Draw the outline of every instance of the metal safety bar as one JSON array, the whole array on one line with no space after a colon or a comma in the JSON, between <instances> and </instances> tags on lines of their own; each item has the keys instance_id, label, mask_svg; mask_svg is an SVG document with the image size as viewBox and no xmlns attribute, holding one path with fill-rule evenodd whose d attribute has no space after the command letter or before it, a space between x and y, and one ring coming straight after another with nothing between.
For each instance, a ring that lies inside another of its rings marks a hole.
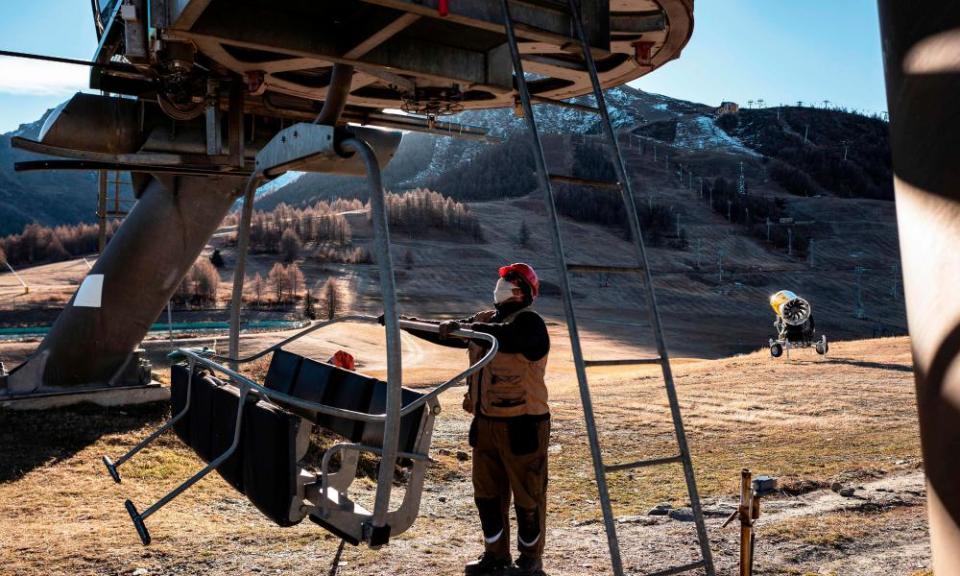
<instances>
[{"instance_id":1,"label":"metal safety bar","mask_svg":"<svg viewBox=\"0 0 960 576\"><path fill-rule=\"evenodd\" d=\"M184 407L181 411L115 461L112 461L108 456L104 455L102 461L107 469L113 480L117 483L121 483L121 477L118 470L120 466L178 422L188 412L190 405L191 390L195 361L191 359L188 364L189 366L189 373L186 392L186 399Z\"/></svg>"},{"instance_id":2,"label":"metal safety bar","mask_svg":"<svg viewBox=\"0 0 960 576\"><path fill-rule=\"evenodd\" d=\"M145 524L147 518L215 469L228 459L239 446L242 420L247 397L251 389L241 387L235 423L233 440L229 448L219 456L210 462L201 470L166 494L142 512L138 512L137 508L129 498L125 502L125 507L132 520L141 540L144 545L149 545L151 538Z\"/></svg>"},{"instance_id":3,"label":"metal safety bar","mask_svg":"<svg viewBox=\"0 0 960 576\"><path fill-rule=\"evenodd\" d=\"M237 384L245 386L262 398L280 406L286 404L327 415L360 421L377 423L386 422L388 412L377 414L364 413L308 401L288 394L266 388L245 376L190 349L178 349L175 353L228 376ZM409 415L431 400L437 398L440 394L460 381L478 371L489 363L497 353L498 345L496 338L485 333L462 329L450 332L450 336L473 340L479 340L487 343L489 348L482 358L449 380L431 389L422 396L411 402L398 411L401 417ZM412 321L401 320L397 323L404 329L438 333L440 327L434 324ZM377 321L374 317L361 317L356 318Z\"/></svg>"},{"instance_id":4,"label":"metal safety bar","mask_svg":"<svg viewBox=\"0 0 960 576\"><path fill-rule=\"evenodd\" d=\"M187 397L184 409L118 459L112 460L107 456L102 457L103 462L114 481L120 483L122 478L119 473L119 467L171 427L186 414L190 406L190 391L192 384L193 370L200 357L202 364L219 371L227 370L219 364L207 364L212 359L239 364L254 361L322 328L338 323L352 321L377 322L378 318L365 315L349 315L322 322L316 322L292 336L247 357L236 359L221 355L191 352L185 355L185 349L179 349L171 353L171 357L188 357L190 373L187 385ZM464 379L476 370L486 365L496 353L498 344L495 338L487 334L465 330L451 332L452 336L485 341L490 345L490 349L476 366L472 366L431 390L423 400L417 400L413 409L417 408ZM431 332L439 331L436 325L421 322L401 320L400 327ZM331 415L349 417L353 415L368 416L367 414L344 410ZM269 400L281 393L264 389L268 392L263 396ZM283 401L302 407L297 399ZM412 411L405 408L400 411L402 416ZM331 407L324 407L324 410L342 410ZM315 409L323 413L327 412Z\"/></svg>"},{"instance_id":5,"label":"metal safety bar","mask_svg":"<svg viewBox=\"0 0 960 576\"><path fill-rule=\"evenodd\" d=\"M335 318L325 321L314 321L306 328L288 338L281 341L249 356L241 358L237 358L232 355L228 356L214 354L209 357L211 358L227 362L231 364L241 364L256 360L289 344L315 331L333 324L351 321L375 321L378 319L367 315L349 315Z\"/></svg>"}]
</instances>

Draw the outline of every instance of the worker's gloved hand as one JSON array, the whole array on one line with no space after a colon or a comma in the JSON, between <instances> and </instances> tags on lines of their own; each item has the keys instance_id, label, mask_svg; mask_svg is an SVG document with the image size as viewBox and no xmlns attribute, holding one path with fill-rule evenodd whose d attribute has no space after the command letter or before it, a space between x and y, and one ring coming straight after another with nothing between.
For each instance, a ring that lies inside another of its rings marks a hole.
<instances>
[{"instance_id":1,"label":"worker's gloved hand","mask_svg":"<svg viewBox=\"0 0 960 576\"><path fill-rule=\"evenodd\" d=\"M442 340L448 338L452 332L462 329L458 321L451 320L440 322L439 327L439 338Z\"/></svg>"}]
</instances>

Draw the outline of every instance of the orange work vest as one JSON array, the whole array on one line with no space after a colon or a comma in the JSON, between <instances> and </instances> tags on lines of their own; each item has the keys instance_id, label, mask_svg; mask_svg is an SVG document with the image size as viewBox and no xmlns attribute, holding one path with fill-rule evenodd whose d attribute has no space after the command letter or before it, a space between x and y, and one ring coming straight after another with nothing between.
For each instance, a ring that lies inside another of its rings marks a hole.
<instances>
[{"instance_id":1,"label":"orange work vest","mask_svg":"<svg viewBox=\"0 0 960 576\"><path fill-rule=\"evenodd\" d=\"M481 415L500 418L527 415L541 415L549 413L547 388L545 382L547 356L535 361L531 361L521 353L498 352L489 364L468 378L468 391L464 398L463 407L467 412L476 413L478 407ZM471 342L468 348L470 362L474 363L480 360L487 351L477 343ZM492 310L479 313L472 319L477 322L489 322L497 313ZM502 320L508 324L520 314L531 310L525 307Z\"/></svg>"}]
</instances>

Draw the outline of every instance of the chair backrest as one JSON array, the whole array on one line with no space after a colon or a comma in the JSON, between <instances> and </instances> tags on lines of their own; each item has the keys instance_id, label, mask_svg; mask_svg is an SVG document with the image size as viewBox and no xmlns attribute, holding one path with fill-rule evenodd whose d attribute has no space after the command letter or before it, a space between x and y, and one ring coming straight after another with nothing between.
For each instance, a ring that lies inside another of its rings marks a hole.
<instances>
[{"instance_id":1,"label":"chair backrest","mask_svg":"<svg viewBox=\"0 0 960 576\"><path fill-rule=\"evenodd\" d=\"M310 426L303 424L306 420L351 441L378 448L382 446L384 425L322 414L279 402L271 403L251 396L243 408L243 419L239 448L217 468L218 473L237 490L245 494L258 509L280 526L291 526L303 519L303 484L300 478L301 462L307 450ZM384 413L387 387L385 382L278 349L271 360L263 386L307 401L369 414ZM233 442L240 393L237 386L214 377L198 365L195 369L190 389L190 411L174 425L175 433L205 461L209 462L226 452ZM424 406L403 418L401 422L398 451L415 452L420 435ZM171 403L173 413L179 413L186 403L189 368L185 363L171 366ZM404 406L421 397L421 393L404 388L402 398Z\"/></svg>"},{"instance_id":2,"label":"chair backrest","mask_svg":"<svg viewBox=\"0 0 960 576\"><path fill-rule=\"evenodd\" d=\"M385 413L387 384L383 381L325 363L302 357L282 349L274 352L264 385L270 389L286 393L301 399L333 407L369 414ZM352 441L375 447L382 447L384 425L322 414L290 405L285 408L307 418L327 430ZM402 418L398 450L410 452L414 451L424 407ZM402 394L402 404L406 405L423 396L418 391L404 388Z\"/></svg>"}]
</instances>

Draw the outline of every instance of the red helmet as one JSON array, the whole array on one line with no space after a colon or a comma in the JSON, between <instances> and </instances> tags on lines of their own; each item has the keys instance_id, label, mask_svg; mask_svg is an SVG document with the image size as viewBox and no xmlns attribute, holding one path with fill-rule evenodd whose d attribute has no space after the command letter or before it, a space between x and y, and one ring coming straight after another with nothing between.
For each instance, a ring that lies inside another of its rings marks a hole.
<instances>
[{"instance_id":1,"label":"red helmet","mask_svg":"<svg viewBox=\"0 0 960 576\"><path fill-rule=\"evenodd\" d=\"M499 268L499 276L508 281L512 281L516 279L521 280L529 286L531 290L531 296L535 298L539 295L540 283L537 274L531 266L525 263L515 263Z\"/></svg>"}]
</instances>

